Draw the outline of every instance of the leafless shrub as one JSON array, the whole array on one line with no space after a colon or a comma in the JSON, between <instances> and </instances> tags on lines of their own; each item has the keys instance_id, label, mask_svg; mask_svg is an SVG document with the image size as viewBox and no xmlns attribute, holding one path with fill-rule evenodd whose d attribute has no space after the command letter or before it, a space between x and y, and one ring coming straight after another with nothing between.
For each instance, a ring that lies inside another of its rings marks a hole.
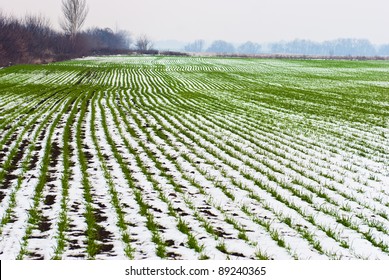
<instances>
[{"instance_id":1,"label":"leafless shrub","mask_svg":"<svg viewBox=\"0 0 389 280\"><path fill-rule=\"evenodd\" d=\"M136 39L135 46L138 51L143 52L151 50L153 47L153 42L149 39L147 35L143 34L144 35L141 35Z\"/></svg>"}]
</instances>

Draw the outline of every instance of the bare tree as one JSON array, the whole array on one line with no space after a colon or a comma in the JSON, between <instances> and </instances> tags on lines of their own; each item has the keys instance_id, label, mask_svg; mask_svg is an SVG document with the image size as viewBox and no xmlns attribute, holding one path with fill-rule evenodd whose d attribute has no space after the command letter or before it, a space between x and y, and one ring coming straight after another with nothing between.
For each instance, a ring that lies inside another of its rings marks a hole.
<instances>
[{"instance_id":1,"label":"bare tree","mask_svg":"<svg viewBox=\"0 0 389 280\"><path fill-rule=\"evenodd\" d=\"M216 42L215 40L207 50L207 52L223 54L227 54L228 53L230 54L235 53L235 48L231 43L221 40L217 40Z\"/></svg>"},{"instance_id":2,"label":"bare tree","mask_svg":"<svg viewBox=\"0 0 389 280\"><path fill-rule=\"evenodd\" d=\"M84 38L86 42L85 47L90 50L99 51L111 51L128 50L130 46L131 40L130 33L126 31L122 30L115 32L109 28L100 28L94 27L96 28L90 28L86 31L82 32L80 36Z\"/></svg>"},{"instance_id":3,"label":"bare tree","mask_svg":"<svg viewBox=\"0 0 389 280\"><path fill-rule=\"evenodd\" d=\"M252 41L248 41L238 47L237 52L241 54L247 54L251 55L260 53L261 49L261 47L259 44L251 42Z\"/></svg>"},{"instance_id":4,"label":"bare tree","mask_svg":"<svg viewBox=\"0 0 389 280\"><path fill-rule=\"evenodd\" d=\"M0 17L0 51L2 55L0 58L0 62L3 66L5 62L6 63L16 63L28 60L28 49L27 44L25 39L26 35L24 31L23 25L20 20L17 19L10 16L5 16L1 14Z\"/></svg>"},{"instance_id":5,"label":"bare tree","mask_svg":"<svg viewBox=\"0 0 389 280\"><path fill-rule=\"evenodd\" d=\"M144 35L141 35L136 39L135 46L137 49L138 50L142 52L151 50L153 48L153 44L151 40L147 37L149 36L142 34Z\"/></svg>"},{"instance_id":6,"label":"bare tree","mask_svg":"<svg viewBox=\"0 0 389 280\"><path fill-rule=\"evenodd\" d=\"M23 18L24 31L26 34L24 40L26 41L30 55L35 56L41 56L45 52L46 52L49 47L50 42L49 38L53 36L53 31L50 25L50 21L42 15L34 15L28 14Z\"/></svg>"},{"instance_id":7,"label":"bare tree","mask_svg":"<svg viewBox=\"0 0 389 280\"><path fill-rule=\"evenodd\" d=\"M62 0L62 10L64 18L60 23L61 26L65 33L73 40L81 28L84 23L89 10L85 0Z\"/></svg>"},{"instance_id":8,"label":"bare tree","mask_svg":"<svg viewBox=\"0 0 389 280\"><path fill-rule=\"evenodd\" d=\"M197 40L189 44L184 47L184 50L190 52L202 52L204 48L205 43L204 40Z\"/></svg>"}]
</instances>

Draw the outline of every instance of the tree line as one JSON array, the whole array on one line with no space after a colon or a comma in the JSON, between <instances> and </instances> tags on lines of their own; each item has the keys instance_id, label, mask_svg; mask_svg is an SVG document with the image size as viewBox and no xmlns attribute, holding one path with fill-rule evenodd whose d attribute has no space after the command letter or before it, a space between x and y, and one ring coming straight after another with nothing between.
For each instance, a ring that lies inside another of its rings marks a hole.
<instances>
[{"instance_id":1,"label":"tree line","mask_svg":"<svg viewBox=\"0 0 389 280\"><path fill-rule=\"evenodd\" d=\"M25 63L41 63L72 58L99 53L113 53L128 50L132 39L127 31L114 31L108 28L101 28L95 27L76 34L72 37L65 33L59 32L51 28L49 21L41 15L28 15L21 19L0 14L0 65L4 66L7 65Z\"/></svg>"},{"instance_id":2,"label":"tree line","mask_svg":"<svg viewBox=\"0 0 389 280\"><path fill-rule=\"evenodd\" d=\"M340 38L335 40L327 41L321 43L308 40L301 40L297 39L292 41L286 42L284 41L261 45L257 43L249 41L236 46L232 43L226 41L220 40L213 41L207 48L204 40L197 40L187 44L184 48L185 51L199 53L203 52L221 54L244 54L248 55L265 54L284 54L307 55L332 56L389 56L389 45L385 45L377 46L372 44L369 40L363 39Z\"/></svg>"},{"instance_id":3,"label":"tree line","mask_svg":"<svg viewBox=\"0 0 389 280\"><path fill-rule=\"evenodd\" d=\"M58 31L52 28L50 21L43 15L29 15L19 18L5 14L0 11L0 66L6 66L14 64L29 63L44 63L89 55L104 54L111 54L128 53L130 46L142 52L152 52L153 43L146 35L141 35L133 42L132 38L129 32L124 30L118 30L114 31L109 28L92 27L86 30L81 30L88 13L88 8L85 0L62 0L62 12L63 16L60 25L62 30Z\"/></svg>"},{"instance_id":4,"label":"tree line","mask_svg":"<svg viewBox=\"0 0 389 280\"><path fill-rule=\"evenodd\" d=\"M94 27L83 31L81 29L89 12L86 0L62 0L62 19L60 23L61 31L53 29L49 20L44 15L27 15L22 18L18 18L3 14L0 10L0 66L24 63L43 63L90 55L128 53L131 47L138 52L154 54L159 52L153 49L153 42L145 35L141 35L133 42L129 32L124 30L113 30L109 28ZM376 46L367 40L361 39L342 39L335 40L318 43L308 40L297 40L286 42L279 42L263 45L250 41L237 45L221 40L214 41L206 48L205 40L197 40L188 44L184 48L185 52L226 54L230 55L235 54L253 55L260 54L278 54L336 56L389 56L389 45Z\"/></svg>"}]
</instances>

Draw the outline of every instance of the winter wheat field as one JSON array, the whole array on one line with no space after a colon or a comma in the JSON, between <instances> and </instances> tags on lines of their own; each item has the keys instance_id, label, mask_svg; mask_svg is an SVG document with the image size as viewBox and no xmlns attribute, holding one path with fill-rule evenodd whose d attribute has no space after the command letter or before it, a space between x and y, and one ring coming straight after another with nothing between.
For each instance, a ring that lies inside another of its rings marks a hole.
<instances>
[{"instance_id":1,"label":"winter wheat field","mask_svg":"<svg viewBox=\"0 0 389 280\"><path fill-rule=\"evenodd\" d=\"M14 66L0 70L0 259L307 259L389 259L389 63L376 61L273 60L226 58L128 57L96 57L38 66Z\"/></svg>"}]
</instances>

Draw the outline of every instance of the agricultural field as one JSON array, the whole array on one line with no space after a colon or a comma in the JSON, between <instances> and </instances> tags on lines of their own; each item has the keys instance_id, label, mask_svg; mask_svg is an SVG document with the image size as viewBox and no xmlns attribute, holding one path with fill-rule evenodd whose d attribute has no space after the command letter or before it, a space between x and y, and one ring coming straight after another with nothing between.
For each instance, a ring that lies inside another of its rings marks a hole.
<instances>
[{"instance_id":1,"label":"agricultural field","mask_svg":"<svg viewBox=\"0 0 389 280\"><path fill-rule=\"evenodd\" d=\"M389 259L389 62L369 61L277 60L229 58L173 57L95 57L37 66L14 66L0 70L0 259L313 259Z\"/></svg>"}]
</instances>

